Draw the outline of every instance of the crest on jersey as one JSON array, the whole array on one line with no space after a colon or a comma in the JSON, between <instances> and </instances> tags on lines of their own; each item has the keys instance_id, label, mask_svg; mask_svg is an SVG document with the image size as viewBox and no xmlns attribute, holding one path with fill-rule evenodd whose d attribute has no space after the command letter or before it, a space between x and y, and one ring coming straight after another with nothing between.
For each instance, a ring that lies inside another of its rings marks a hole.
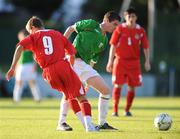
<instances>
[{"instance_id":1,"label":"crest on jersey","mask_svg":"<svg viewBox=\"0 0 180 139\"><path fill-rule=\"evenodd\" d=\"M137 39L137 41L140 37L138 33L135 34L135 39Z\"/></svg>"},{"instance_id":2,"label":"crest on jersey","mask_svg":"<svg viewBox=\"0 0 180 139\"><path fill-rule=\"evenodd\" d=\"M103 47L103 43L100 43L98 47L101 48Z\"/></svg>"}]
</instances>

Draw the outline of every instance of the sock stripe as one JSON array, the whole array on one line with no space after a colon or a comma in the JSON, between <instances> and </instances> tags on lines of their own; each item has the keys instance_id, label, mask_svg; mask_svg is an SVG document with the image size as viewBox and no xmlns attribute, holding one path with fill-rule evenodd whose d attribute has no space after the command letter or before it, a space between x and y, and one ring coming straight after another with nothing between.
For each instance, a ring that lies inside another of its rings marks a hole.
<instances>
[{"instance_id":1,"label":"sock stripe","mask_svg":"<svg viewBox=\"0 0 180 139\"><path fill-rule=\"evenodd\" d=\"M109 100L109 98L106 98L101 96L100 98L107 100Z\"/></svg>"}]
</instances>

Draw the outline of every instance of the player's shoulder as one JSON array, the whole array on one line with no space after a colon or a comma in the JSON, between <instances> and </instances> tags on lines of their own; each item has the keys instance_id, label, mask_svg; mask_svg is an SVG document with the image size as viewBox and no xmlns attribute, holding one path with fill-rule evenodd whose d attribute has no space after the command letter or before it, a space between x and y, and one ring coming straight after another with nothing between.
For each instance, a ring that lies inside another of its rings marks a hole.
<instances>
[{"instance_id":1,"label":"player's shoulder","mask_svg":"<svg viewBox=\"0 0 180 139\"><path fill-rule=\"evenodd\" d=\"M120 24L116 27L119 29L124 29L128 27L126 23L124 22Z\"/></svg>"},{"instance_id":2,"label":"player's shoulder","mask_svg":"<svg viewBox=\"0 0 180 139\"><path fill-rule=\"evenodd\" d=\"M116 27L116 31L120 32L127 27L126 23L122 23L120 24Z\"/></svg>"},{"instance_id":3,"label":"player's shoulder","mask_svg":"<svg viewBox=\"0 0 180 139\"><path fill-rule=\"evenodd\" d=\"M126 23L122 23L118 26L122 28L126 28L127 26L127 24Z\"/></svg>"},{"instance_id":4,"label":"player's shoulder","mask_svg":"<svg viewBox=\"0 0 180 139\"><path fill-rule=\"evenodd\" d=\"M136 24L135 28L138 30L143 31L141 32L145 31L143 27L141 25L137 24Z\"/></svg>"}]
</instances>

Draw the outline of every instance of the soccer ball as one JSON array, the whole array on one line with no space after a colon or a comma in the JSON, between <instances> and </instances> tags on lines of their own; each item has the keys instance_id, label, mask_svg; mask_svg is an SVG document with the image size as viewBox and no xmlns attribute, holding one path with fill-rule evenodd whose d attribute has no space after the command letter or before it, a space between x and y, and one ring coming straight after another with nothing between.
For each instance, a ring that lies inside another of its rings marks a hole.
<instances>
[{"instance_id":1,"label":"soccer ball","mask_svg":"<svg viewBox=\"0 0 180 139\"><path fill-rule=\"evenodd\" d=\"M160 113L159 115L155 117L154 122L155 127L159 130L164 131L166 131L170 129L172 124L172 119L168 114L164 113Z\"/></svg>"}]
</instances>

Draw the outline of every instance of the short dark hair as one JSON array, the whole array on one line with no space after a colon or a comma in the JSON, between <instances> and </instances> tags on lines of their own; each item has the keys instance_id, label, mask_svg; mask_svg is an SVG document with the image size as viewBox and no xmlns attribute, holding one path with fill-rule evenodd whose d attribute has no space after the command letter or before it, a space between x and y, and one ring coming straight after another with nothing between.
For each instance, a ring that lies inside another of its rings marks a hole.
<instances>
[{"instance_id":1,"label":"short dark hair","mask_svg":"<svg viewBox=\"0 0 180 139\"><path fill-rule=\"evenodd\" d=\"M115 20L121 21L119 20L121 20L121 16L120 18L119 14L117 14L117 13L113 11L111 11L107 12L104 16L104 19L102 20L109 20L107 21L111 22Z\"/></svg>"},{"instance_id":2,"label":"short dark hair","mask_svg":"<svg viewBox=\"0 0 180 139\"><path fill-rule=\"evenodd\" d=\"M133 14L137 15L137 11L135 10L136 9L131 7L129 8L124 12L127 12L129 14Z\"/></svg>"},{"instance_id":3,"label":"short dark hair","mask_svg":"<svg viewBox=\"0 0 180 139\"><path fill-rule=\"evenodd\" d=\"M36 27L37 28L44 28L44 26L43 22L40 18L36 16L32 16L28 21L26 25L26 29L28 30L32 28L32 26Z\"/></svg>"}]
</instances>

